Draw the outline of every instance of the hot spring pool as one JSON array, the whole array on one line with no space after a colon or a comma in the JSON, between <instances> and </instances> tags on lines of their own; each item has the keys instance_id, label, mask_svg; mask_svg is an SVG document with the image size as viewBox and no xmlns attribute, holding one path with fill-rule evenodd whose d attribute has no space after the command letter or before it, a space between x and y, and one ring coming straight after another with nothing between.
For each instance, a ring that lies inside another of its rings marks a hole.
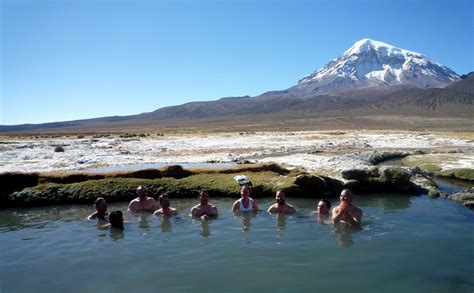
<instances>
[{"instance_id":1,"label":"hot spring pool","mask_svg":"<svg viewBox=\"0 0 474 293\"><path fill-rule=\"evenodd\" d=\"M270 290L284 292L348 291L355 292L470 292L474 291L474 212L457 203L442 199L432 200L426 196L378 195L359 195L354 202L364 210L363 230L356 233L336 233L330 225L320 224L312 213L316 200L302 199L287 199L299 209L297 214L289 216L277 216L261 212L255 216L236 216L229 211L233 200L211 198L211 202L219 207L219 219L202 222L188 217L189 208L198 202L192 199L172 200L172 205L180 209L180 215L169 219L157 218L148 214L132 214L125 211L124 218L129 221L123 233L97 229L97 222L84 220L93 210L92 206L62 206L0 210L0 292L62 291L77 292L135 292L139 291L158 292L261 292ZM109 204L109 210L126 210L127 203ZM266 209L274 199L259 200L260 208Z\"/></svg>"}]
</instances>

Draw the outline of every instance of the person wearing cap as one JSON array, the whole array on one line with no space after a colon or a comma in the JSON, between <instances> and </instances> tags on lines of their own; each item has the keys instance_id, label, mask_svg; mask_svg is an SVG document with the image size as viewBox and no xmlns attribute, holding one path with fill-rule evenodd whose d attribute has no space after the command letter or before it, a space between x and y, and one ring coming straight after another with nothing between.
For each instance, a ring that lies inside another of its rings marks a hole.
<instances>
[{"instance_id":1,"label":"person wearing cap","mask_svg":"<svg viewBox=\"0 0 474 293\"><path fill-rule=\"evenodd\" d=\"M247 212L252 211L257 212L258 210L258 206L254 199L250 198L250 189L248 185L243 185L240 192L242 197L238 200L234 202L232 209L233 212Z\"/></svg>"},{"instance_id":2,"label":"person wearing cap","mask_svg":"<svg viewBox=\"0 0 474 293\"><path fill-rule=\"evenodd\" d=\"M201 203L195 206L191 209L190 214L192 217L199 218L204 220L209 218L212 217L216 217L218 216L218 212L217 207L213 205L208 203L209 197L209 193L205 190L201 190L198 197Z\"/></svg>"},{"instance_id":3,"label":"person wearing cap","mask_svg":"<svg viewBox=\"0 0 474 293\"><path fill-rule=\"evenodd\" d=\"M270 213L278 213L291 214L295 212L296 210L294 207L286 202L286 196L284 192L280 190L279 189L276 193L276 197L275 197L277 202L271 206L269 208L267 212Z\"/></svg>"},{"instance_id":4,"label":"person wearing cap","mask_svg":"<svg viewBox=\"0 0 474 293\"><path fill-rule=\"evenodd\" d=\"M138 186L137 189L136 194L137 192L137 198L133 199L130 203L128 209L131 211L144 211L153 212L158 208L158 204L154 198L148 196L148 191L145 186Z\"/></svg>"},{"instance_id":5,"label":"person wearing cap","mask_svg":"<svg viewBox=\"0 0 474 293\"><path fill-rule=\"evenodd\" d=\"M178 214L178 210L177 209L170 206L170 199L168 194L166 192L159 197L159 203L161 207L160 209L156 210L154 214L155 216L164 215L169 216Z\"/></svg>"},{"instance_id":6,"label":"person wearing cap","mask_svg":"<svg viewBox=\"0 0 474 293\"><path fill-rule=\"evenodd\" d=\"M332 220L333 224L339 224L344 223L351 227L355 227L360 228L361 224L361 221L363 214L362 210L352 205L353 197L353 192L349 189L344 189L340 195L340 204L332 210Z\"/></svg>"}]
</instances>

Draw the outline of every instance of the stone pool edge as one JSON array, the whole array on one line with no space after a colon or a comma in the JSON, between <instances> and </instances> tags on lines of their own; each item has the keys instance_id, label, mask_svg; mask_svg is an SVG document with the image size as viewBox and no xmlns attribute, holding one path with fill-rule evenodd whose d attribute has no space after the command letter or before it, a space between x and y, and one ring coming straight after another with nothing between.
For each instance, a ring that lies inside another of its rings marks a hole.
<instances>
[{"instance_id":1,"label":"stone pool edge","mask_svg":"<svg viewBox=\"0 0 474 293\"><path fill-rule=\"evenodd\" d=\"M156 197L165 192L176 198L195 198L200 189L207 189L212 196L238 198L240 187L233 177L237 175L247 175L252 182L253 191L252 196L256 198L273 197L277 190L283 190L290 197L319 198L336 198L342 189L348 188L360 193L374 193L387 192L392 193L427 194L433 197L444 196L451 199L450 197L439 192L432 176L417 168L412 168L375 166L371 168L343 170L339 178L310 173L298 168L290 170L275 163L242 165L225 169L185 169L178 165L173 165L158 169L95 174L83 173L13 173L9 172L0 174L0 207L41 206L64 204L91 204L98 196L105 197L108 202L128 201L135 198L135 190L138 185L148 186L151 196Z\"/></svg>"}]
</instances>

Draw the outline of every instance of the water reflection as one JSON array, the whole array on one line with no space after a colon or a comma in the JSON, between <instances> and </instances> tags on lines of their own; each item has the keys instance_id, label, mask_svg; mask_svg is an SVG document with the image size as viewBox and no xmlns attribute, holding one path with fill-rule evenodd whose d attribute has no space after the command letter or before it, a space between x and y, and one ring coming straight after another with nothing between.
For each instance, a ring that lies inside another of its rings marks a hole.
<instances>
[{"instance_id":1,"label":"water reflection","mask_svg":"<svg viewBox=\"0 0 474 293\"><path fill-rule=\"evenodd\" d=\"M287 215L283 213L277 213L276 216L276 221L277 231L282 231L286 229L286 223Z\"/></svg>"},{"instance_id":2,"label":"water reflection","mask_svg":"<svg viewBox=\"0 0 474 293\"><path fill-rule=\"evenodd\" d=\"M240 218L242 219L242 231L244 232L248 232L250 231L251 223L251 219L256 217L257 213L255 212L241 212L237 211L233 213L235 219Z\"/></svg>"},{"instance_id":3,"label":"water reflection","mask_svg":"<svg viewBox=\"0 0 474 293\"><path fill-rule=\"evenodd\" d=\"M0 214L0 231L5 232L14 231L28 228L35 229L41 229L49 226L58 221L69 222L81 220L85 219L90 208L71 206L66 207L60 206L55 207L41 208L23 208L3 210Z\"/></svg>"},{"instance_id":4,"label":"water reflection","mask_svg":"<svg viewBox=\"0 0 474 293\"><path fill-rule=\"evenodd\" d=\"M351 227L345 224L335 224L334 227L334 231L338 236L338 242L340 247L350 247L354 244L352 234L355 233L362 231L362 229L361 228Z\"/></svg>"},{"instance_id":5,"label":"water reflection","mask_svg":"<svg viewBox=\"0 0 474 293\"><path fill-rule=\"evenodd\" d=\"M150 215L145 215L143 214L139 216L139 228L140 228L145 231L149 231L150 225L148 219Z\"/></svg>"},{"instance_id":6,"label":"water reflection","mask_svg":"<svg viewBox=\"0 0 474 293\"><path fill-rule=\"evenodd\" d=\"M102 230L104 229L104 225L108 224L108 221L103 219L99 219L98 217L97 221L97 225L96 223L97 229Z\"/></svg>"},{"instance_id":7,"label":"water reflection","mask_svg":"<svg viewBox=\"0 0 474 293\"><path fill-rule=\"evenodd\" d=\"M328 225L332 224L331 218L330 214L324 215L317 212L313 212L312 214L316 217L319 224L324 225Z\"/></svg>"},{"instance_id":8,"label":"water reflection","mask_svg":"<svg viewBox=\"0 0 474 293\"><path fill-rule=\"evenodd\" d=\"M351 247L353 244L352 236L350 231L344 230L338 230L340 231L335 230L336 234L338 234L338 238L339 246L342 247Z\"/></svg>"},{"instance_id":9,"label":"water reflection","mask_svg":"<svg viewBox=\"0 0 474 293\"><path fill-rule=\"evenodd\" d=\"M124 238L124 230L111 227L110 230L110 238L114 241L116 241Z\"/></svg>"},{"instance_id":10,"label":"water reflection","mask_svg":"<svg viewBox=\"0 0 474 293\"><path fill-rule=\"evenodd\" d=\"M444 178L437 178L433 181L438 185L439 190L447 194L451 194L459 192L472 186L471 183L467 183L463 181L454 179Z\"/></svg>"},{"instance_id":11,"label":"water reflection","mask_svg":"<svg viewBox=\"0 0 474 293\"><path fill-rule=\"evenodd\" d=\"M248 232L250 231L251 223L251 218L253 218L257 215L255 213L251 212L249 213L242 213L241 218L242 216L242 231L244 232Z\"/></svg>"},{"instance_id":12,"label":"water reflection","mask_svg":"<svg viewBox=\"0 0 474 293\"><path fill-rule=\"evenodd\" d=\"M136 218L138 220L139 224L139 228L145 231L146 232L150 231L150 229L149 218L150 218L152 214L148 212L140 211L130 211L130 214Z\"/></svg>"},{"instance_id":13,"label":"water reflection","mask_svg":"<svg viewBox=\"0 0 474 293\"><path fill-rule=\"evenodd\" d=\"M383 209L386 212L396 211L402 209L406 209L410 207L411 203L409 195L391 194L386 194L382 195L373 196L369 195L365 195L357 198L357 202L361 202L363 206L376 207Z\"/></svg>"},{"instance_id":14,"label":"water reflection","mask_svg":"<svg viewBox=\"0 0 474 293\"><path fill-rule=\"evenodd\" d=\"M160 225L162 233L163 232L172 232L172 224L169 216L162 216Z\"/></svg>"},{"instance_id":15,"label":"water reflection","mask_svg":"<svg viewBox=\"0 0 474 293\"><path fill-rule=\"evenodd\" d=\"M211 235L210 231L209 226L208 220L201 220L200 235L204 237L207 237Z\"/></svg>"}]
</instances>

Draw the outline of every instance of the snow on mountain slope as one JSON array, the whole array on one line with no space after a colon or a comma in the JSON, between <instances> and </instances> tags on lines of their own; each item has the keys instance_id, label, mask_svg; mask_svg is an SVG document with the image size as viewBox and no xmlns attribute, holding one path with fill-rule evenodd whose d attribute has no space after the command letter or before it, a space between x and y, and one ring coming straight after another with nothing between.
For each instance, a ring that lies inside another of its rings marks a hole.
<instances>
[{"instance_id":1,"label":"snow on mountain slope","mask_svg":"<svg viewBox=\"0 0 474 293\"><path fill-rule=\"evenodd\" d=\"M364 39L357 42L339 57L333 60L321 69L311 74L300 79L298 85L289 90L301 93L322 94L329 93L333 91L369 86L386 85L408 85L422 88L443 87L461 78L452 70L432 60L421 54L403 49L398 48L388 44L370 39Z\"/></svg>"}]
</instances>

